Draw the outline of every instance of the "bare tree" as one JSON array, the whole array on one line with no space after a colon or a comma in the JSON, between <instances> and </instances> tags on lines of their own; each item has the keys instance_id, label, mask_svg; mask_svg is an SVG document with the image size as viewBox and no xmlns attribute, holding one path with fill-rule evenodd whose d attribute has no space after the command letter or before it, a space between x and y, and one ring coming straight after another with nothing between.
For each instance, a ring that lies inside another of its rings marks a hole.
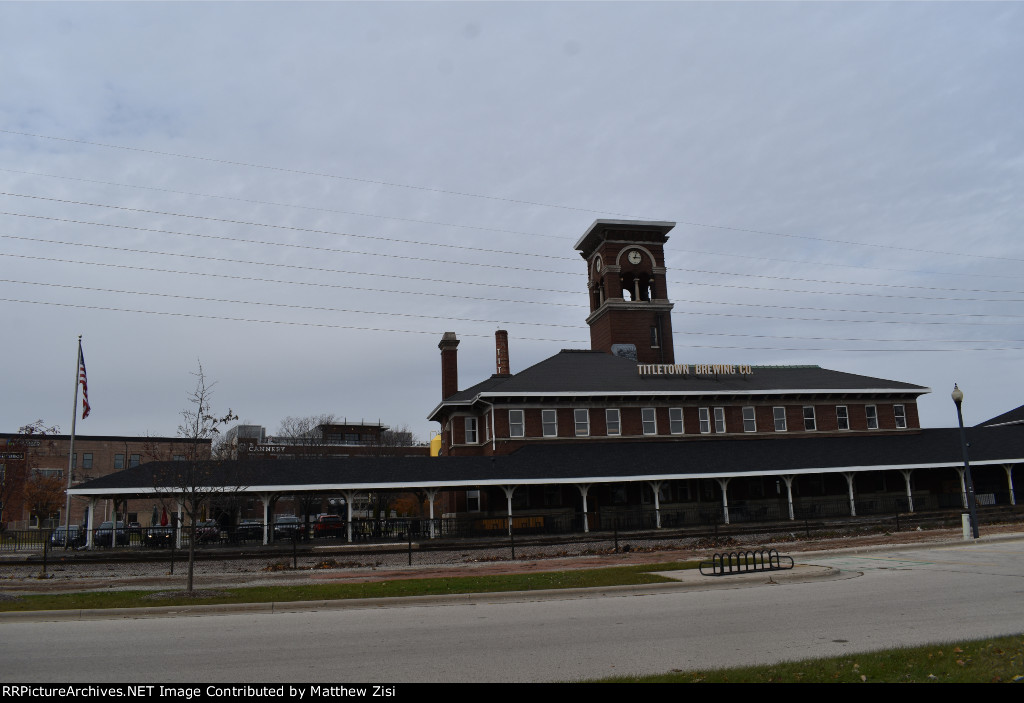
<instances>
[{"instance_id":1,"label":"bare tree","mask_svg":"<svg viewBox=\"0 0 1024 703\"><path fill-rule=\"evenodd\" d=\"M325 425L336 424L336 417L331 413L324 414L298 417L289 416L282 419L274 439L281 443L302 447L302 458L324 456L326 452L326 442L323 429ZM303 493L295 497L302 520L302 534L308 534L310 514L318 511L322 501L322 496L310 493Z\"/></svg>"},{"instance_id":2,"label":"bare tree","mask_svg":"<svg viewBox=\"0 0 1024 703\"><path fill-rule=\"evenodd\" d=\"M196 386L188 398L191 406L182 411L182 421L178 429L178 436L186 439L183 458L177 461L161 462L155 465L153 477L156 489L167 498L179 502L189 525L189 558L187 592L192 593L193 587L196 534L196 523L200 520L203 508L212 496L233 493L239 489L237 463L207 458L211 440L219 436L221 427L237 419L230 409L222 417L212 411L212 392L215 382L208 382L200 362L195 376Z\"/></svg>"},{"instance_id":3,"label":"bare tree","mask_svg":"<svg viewBox=\"0 0 1024 703\"><path fill-rule=\"evenodd\" d=\"M418 445L407 425L403 425L398 427L385 430L379 434L373 445L373 454L380 456L400 456L407 453L406 448ZM410 503L418 502L414 494L400 493L395 493L388 491L375 491L368 495L369 503L376 519L387 519L390 515L393 508L397 508L396 512L408 512Z\"/></svg>"}]
</instances>

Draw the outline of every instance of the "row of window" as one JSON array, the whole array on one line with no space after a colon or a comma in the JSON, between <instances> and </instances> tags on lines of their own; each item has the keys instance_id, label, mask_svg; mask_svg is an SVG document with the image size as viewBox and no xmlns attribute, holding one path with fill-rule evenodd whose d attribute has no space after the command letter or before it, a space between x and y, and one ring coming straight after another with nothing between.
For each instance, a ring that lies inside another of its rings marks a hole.
<instances>
[{"instance_id":1,"label":"row of window","mask_svg":"<svg viewBox=\"0 0 1024 703\"><path fill-rule=\"evenodd\" d=\"M699 433L706 434L727 432L725 407L703 407L698 409ZM525 438L525 411L521 409L509 409L509 438ZM590 437L590 409L578 408L573 410L575 437ZM541 414L542 437L558 437L558 418L556 409L542 409ZM642 431L643 435L659 435L656 408L641 408ZM621 432L621 418L619 409L605 409L606 436L619 436ZM674 435L684 434L683 408L669 408L669 434ZM749 433L758 432L754 406L743 406L742 411L743 431ZM465 443L474 444L479 442L477 417L465 417ZM816 406L804 406L802 410L804 431L817 431ZM786 413L786 407L773 407L774 432L788 432ZM851 426L848 406L835 406L836 423L838 430L849 430ZM866 428L873 431L879 428L877 406L869 405L864 407ZM905 405L898 404L893 407L896 428L903 429L907 427Z\"/></svg>"},{"instance_id":2,"label":"row of window","mask_svg":"<svg viewBox=\"0 0 1024 703\"><path fill-rule=\"evenodd\" d=\"M93 453L82 453L82 469L93 469ZM125 468L125 454L114 454L114 464L113 469L120 470ZM129 457L129 468L133 468L137 466L141 463L141 454L131 454ZM171 460L178 461L185 461L184 455L174 455ZM77 461L78 455L76 452L72 459L72 467L77 468Z\"/></svg>"}]
</instances>

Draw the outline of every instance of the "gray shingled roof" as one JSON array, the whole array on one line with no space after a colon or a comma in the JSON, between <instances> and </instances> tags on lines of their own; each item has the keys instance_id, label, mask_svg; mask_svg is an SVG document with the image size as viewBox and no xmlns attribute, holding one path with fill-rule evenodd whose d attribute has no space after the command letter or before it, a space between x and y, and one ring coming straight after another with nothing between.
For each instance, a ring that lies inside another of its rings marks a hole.
<instances>
[{"instance_id":1,"label":"gray shingled roof","mask_svg":"<svg viewBox=\"0 0 1024 703\"><path fill-rule=\"evenodd\" d=\"M562 350L561 352L514 375L503 377L494 376L446 398L428 417L432 420L438 409L447 403L466 404L480 396L489 397L535 395L660 395L785 393L801 391L822 392L833 391L853 393L872 391L899 393L916 396L931 391L927 387L901 382L824 369L818 366L753 366L751 375L639 375L635 361L598 351L582 350Z\"/></svg>"},{"instance_id":2,"label":"gray shingled roof","mask_svg":"<svg viewBox=\"0 0 1024 703\"><path fill-rule=\"evenodd\" d=\"M962 460L959 430L955 427L885 435L745 440L741 439L670 442L587 442L527 446L510 455L491 457L334 457L299 460L250 460L242 464L231 462L207 462L224 473L224 483L245 490L282 490L401 489L414 487L589 481L601 482L663 476L721 476L832 472L848 470L884 470L907 467L959 466ZM1010 426L995 428L968 428L971 464L1024 463L1024 427ZM72 489L72 494L95 495L152 490L155 477L175 466L171 462L155 462L90 481Z\"/></svg>"},{"instance_id":3,"label":"gray shingled roof","mask_svg":"<svg viewBox=\"0 0 1024 703\"><path fill-rule=\"evenodd\" d=\"M1008 424L1024 424L1024 404L1014 409L979 424L978 426L992 426Z\"/></svg>"}]
</instances>

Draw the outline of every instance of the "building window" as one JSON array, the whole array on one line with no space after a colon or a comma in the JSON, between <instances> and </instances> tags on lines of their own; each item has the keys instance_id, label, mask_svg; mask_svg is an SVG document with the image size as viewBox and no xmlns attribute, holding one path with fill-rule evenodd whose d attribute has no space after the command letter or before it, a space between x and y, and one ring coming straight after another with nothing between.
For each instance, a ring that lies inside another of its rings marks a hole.
<instances>
[{"instance_id":1,"label":"building window","mask_svg":"<svg viewBox=\"0 0 1024 703\"><path fill-rule=\"evenodd\" d=\"M510 437L515 438L520 438L525 436L524 417L524 410L509 410L509 423Z\"/></svg>"},{"instance_id":2,"label":"building window","mask_svg":"<svg viewBox=\"0 0 1024 703\"><path fill-rule=\"evenodd\" d=\"M866 418L867 422L867 429L872 430L878 429L878 419L876 406L870 405L865 407Z\"/></svg>"},{"instance_id":3,"label":"building window","mask_svg":"<svg viewBox=\"0 0 1024 703\"><path fill-rule=\"evenodd\" d=\"M837 426L839 430L850 430L848 411L847 406L836 406Z\"/></svg>"},{"instance_id":4,"label":"building window","mask_svg":"<svg viewBox=\"0 0 1024 703\"><path fill-rule=\"evenodd\" d=\"M478 512L481 510L480 503L480 490L472 490L470 491L466 491L466 508L467 512Z\"/></svg>"},{"instance_id":5,"label":"building window","mask_svg":"<svg viewBox=\"0 0 1024 703\"><path fill-rule=\"evenodd\" d=\"M120 470L124 468L124 460L125 454L116 454L114 458L114 470Z\"/></svg>"},{"instance_id":6,"label":"building window","mask_svg":"<svg viewBox=\"0 0 1024 703\"><path fill-rule=\"evenodd\" d=\"M700 433L705 434L712 432L711 431L709 408L699 408L699 417Z\"/></svg>"},{"instance_id":7,"label":"building window","mask_svg":"<svg viewBox=\"0 0 1024 703\"><path fill-rule=\"evenodd\" d=\"M644 435L656 435L657 433L656 416L654 408L642 408L642 426Z\"/></svg>"},{"instance_id":8,"label":"building window","mask_svg":"<svg viewBox=\"0 0 1024 703\"><path fill-rule=\"evenodd\" d=\"M670 433L674 435L684 434L683 415L683 408L669 408L670 429Z\"/></svg>"},{"instance_id":9,"label":"building window","mask_svg":"<svg viewBox=\"0 0 1024 703\"><path fill-rule=\"evenodd\" d=\"M786 411L785 407L773 407L773 413L775 432L787 432Z\"/></svg>"},{"instance_id":10,"label":"building window","mask_svg":"<svg viewBox=\"0 0 1024 703\"><path fill-rule=\"evenodd\" d=\"M93 453L83 453L83 469L89 469L93 468Z\"/></svg>"},{"instance_id":11,"label":"building window","mask_svg":"<svg viewBox=\"0 0 1024 703\"><path fill-rule=\"evenodd\" d=\"M807 431L816 431L815 407L811 406L804 406L803 409L804 429Z\"/></svg>"},{"instance_id":12,"label":"building window","mask_svg":"<svg viewBox=\"0 0 1024 703\"><path fill-rule=\"evenodd\" d=\"M714 408L715 430L716 433L725 433L726 431L725 417L724 408L717 407L719 408Z\"/></svg>"},{"instance_id":13,"label":"building window","mask_svg":"<svg viewBox=\"0 0 1024 703\"><path fill-rule=\"evenodd\" d=\"M478 442L477 431L477 418L473 417L465 417L465 444L475 444Z\"/></svg>"},{"instance_id":14,"label":"building window","mask_svg":"<svg viewBox=\"0 0 1024 703\"><path fill-rule=\"evenodd\" d=\"M548 437L555 437L558 435L557 426L557 411L553 409L544 409L542 412L542 424L543 436Z\"/></svg>"},{"instance_id":15,"label":"building window","mask_svg":"<svg viewBox=\"0 0 1024 703\"><path fill-rule=\"evenodd\" d=\"M183 455L173 455L172 457L172 461L179 462L184 462L185 460L185 456Z\"/></svg>"},{"instance_id":16,"label":"building window","mask_svg":"<svg viewBox=\"0 0 1024 703\"><path fill-rule=\"evenodd\" d=\"M756 432L755 408L750 406L742 407L743 424L744 432Z\"/></svg>"},{"instance_id":17,"label":"building window","mask_svg":"<svg viewBox=\"0 0 1024 703\"><path fill-rule=\"evenodd\" d=\"M617 436L621 434L620 415L620 411L617 409L606 409L606 431L608 436Z\"/></svg>"},{"instance_id":18,"label":"building window","mask_svg":"<svg viewBox=\"0 0 1024 703\"><path fill-rule=\"evenodd\" d=\"M141 454L131 454L129 458L129 468L133 468L139 466L141 459Z\"/></svg>"},{"instance_id":19,"label":"building window","mask_svg":"<svg viewBox=\"0 0 1024 703\"><path fill-rule=\"evenodd\" d=\"M589 411L586 409L574 409L575 431L575 436L589 436Z\"/></svg>"},{"instance_id":20,"label":"building window","mask_svg":"<svg viewBox=\"0 0 1024 703\"><path fill-rule=\"evenodd\" d=\"M906 415L905 410L905 406L901 404L893 406L896 428L903 429L907 427Z\"/></svg>"},{"instance_id":21,"label":"building window","mask_svg":"<svg viewBox=\"0 0 1024 703\"><path fill-rule=\"evenodd\" d=\"M660 348L658 330L657 326L651 326L650 329L651 348Z\"/></svg>"}]
</instances>

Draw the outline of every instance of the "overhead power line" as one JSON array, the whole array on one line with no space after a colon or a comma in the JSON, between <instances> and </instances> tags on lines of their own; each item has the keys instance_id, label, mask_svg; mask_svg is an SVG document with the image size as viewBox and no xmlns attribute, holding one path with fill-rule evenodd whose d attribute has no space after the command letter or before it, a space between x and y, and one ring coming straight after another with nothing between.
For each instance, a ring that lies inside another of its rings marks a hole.
<instances>
[{"instance_id":1,"label":"overhead power line","mask_svg":"<svg viewBox=\"0 0 1024 703\"><path fill-rule=\"evenodd\" d=\"M356 326L296 321L267 320L164 311L142 310L138 309L5 298L0 298L0 302L52 306L79 309L106 311L237 322L362 331L441 335L441 330L413 330ZM1022 351L1024 347L993 347L942 349L917 347L906 349L888 347L884 348L866 348L840 349L832 347L780 347L701 345L687 342L686 348L729 349L741 350L784 351L872 352L895 353L950 352L961 353L967 351L987 352L1002 351ZM580 339L560 339L525 337L518 337L520 340L576 344L584 344ZM492 334L463 333L462 337L473 337L490 338ZM679 335L688 335L693 333L686 332Z\"/></svg>"},{"instance_id":2,"label":"overhead power line","mask_svg":"<svg viewBox=\"0 0 1024 703\"><path fill-rule=\"evenodd\" d=\"M365 178L318 172L197 155L172 152L76 139L11 130L0 129L0 133L5 133L34 138L81 144L106 148L250 168L299 175L304 175L450 195L588 213L601 213L629 219L658 220L663 218L607 211L596 209L525 200ZM988 255L971 252L955 252L831 238L779 232L768 230L697 222L677 219L675 224L778 237L908 252L996 260L1024 261L1024 259L999 255Z\"/></svg>"},{"instance_id":3,"label":"overhead power line","mask_svg":"<svg viewBox=\"0 0 1024 703\"><path fill-rule=\"evenodd\" d=\"M196 155L161 151L150 149L67 138L0 129L0 132L17 135L135 152L258 169L296 175L302 175L428 192L471 198L589 213L602 212L606 214L635 219L652 219L652 218L564 205L546 203L423 186L297 169Z\"/></svg>"},{"instance_id":4,"label":"overhead power line","mask_svg":"<svg viewBox=\"0 0 1024 703\"><path fill-rule=\"evenodd\" d=\"M250 276L241 276L219 273L186 271L100 262L93 262L74 259L65 259L0 252L0 256L32 260L105 267L126 270L133 270L181 275L218 278L251 282L269 283L337 289L391 293L407 295L441 297L465 300L466 296L462 294L415 291L406 291L329 283L269 279ZM490 301L504 303L538 305L551 305L567 307L586 308L583 304L546 301L513 300L505 298L491 298L474 296L473 301Z\"/></svg>"},{"instance_id":5,"label":"overhead power line","mask_svg":"<svg viewBox=\"0 0 1024 703\"><path fill-rule=\"evenodd\" d=\"M409 223L456 228L477 231L573 241L571 236L521 231L476 225L471 225L420 219L319 207L290 203L244 198L219 194L203 193L135 184L130 184L45 173L24 171L14 169L0 168L0 171L101 185L105 185L196 197L209 198L251 204L298 209L315 212L363 217Z\"/></svg>"},{"instance_id":6,"label":"overhead power line","mask_svg":"<svg viewBox=\"0 0 1024 703\"><path fill-rule=\"evenodd\" d=\"M374 252L233 237L97 222L5 211L0 211L0 215L4 215L57 222L172 235L237 243L344 254L352 254L466 266L475 266L567 276L582 275L581 271L573 272L510 266L496 264L407 256L381 252ZM727 272L704 269L680 268L677 271L723 276L734 276L775 280L872 287L956 292L1024 295L1024 291L997 289L972 289L871 282L844 281L829 279L817 279L738 272ZM73 246L82 246L166 256L188 256L192 258L204 258L268 266L275 265L288 266L282 264L190 255L66 241L4 235L0 237ZM695 281L668 281L672 286L711 285ZM453 245L449 248L501 253L505 252ZM569 293L574 292L545 289L551 292Z\"/></svg>"},{"instance_id":7,"label":"overhead power line","mask_svg":"<svg viewBox=\"0 0 1024 703\"><path fill-rule=\"evenodd\" d=\"M364 239L394 243L468 250L484 253L536 257L563 260L572 260L572 257L531 252L521 252L483 248L439 242L430 242L360 234L276 224L237 220L190 214L113 205L6 192L0 192L0 195L46 201L131 212L176 217L228 224L277 229L289 231ZM4 213L15 215L19 213Z\"/></svg>"},{"instance_id":8,"label":"overhead power line","mask_svg":"<svg viewBox=\"0 0 1024 703\"><path fill-rule=\"evenodd\" d=\"M213 199L334 214L348 215L410 223L465 229L465 230L573 241L573 236L505 229L478 225L471 225L344 210L223 195L219 194L177 190L168 188L116 182L5 168L0 168L3 172L88 183ZM741 254L734 252L711 251L691 249L680 249L673 247L673 254L692 254L797 264L804 266L823 266L862 270L879 271L916 275L924 275L999 278L1024 278L1024 274L1007 274L935 271L866 266L854 264L780 258Z\"/></svg>"},{"instance_id":9,"label":"overhead power line","mask_svg":"<svg viewBox=\"0 0 1024 703\"><path fill-rule=\"evenodd\" d=\"M421 319L436 319L463 322L507 325L550 327L572 329L586 329L585 325L572 325L555 323L533 322L456 317L449 315L434 315L422 313L402 313L371 310L290 304L247 300L205 297L147 291L137 291L121 289L115 289L8 279L0 279L0 283L8 283L84 291L111 293L122 295L133 295L206 302L224 303L320 312L332 312L379 316L388 316Z\"/></svg>"}]
</instances>

